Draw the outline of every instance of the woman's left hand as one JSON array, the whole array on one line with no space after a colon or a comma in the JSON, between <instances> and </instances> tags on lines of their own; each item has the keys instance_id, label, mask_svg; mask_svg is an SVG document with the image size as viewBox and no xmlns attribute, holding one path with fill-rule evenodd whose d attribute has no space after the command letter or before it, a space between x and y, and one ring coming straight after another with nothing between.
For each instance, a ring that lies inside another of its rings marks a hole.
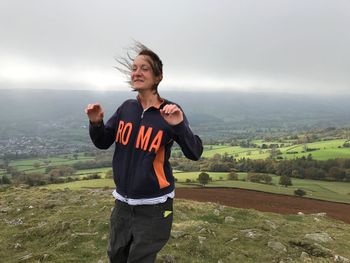
<instances>
[{"instance_id":1,"label":"woman's left hand","mask_svg":"<svg viewBox=\"0 0 350 263\"><path fill-rule=\"evenodd\" d=\"M183 120L183 113L179 107L177 105L173 104L168 104L164 106L163 109L160 109L161 116L163 117L168 124L173 126L178 124L182 122Z\"/></svg>"}]
</instances>

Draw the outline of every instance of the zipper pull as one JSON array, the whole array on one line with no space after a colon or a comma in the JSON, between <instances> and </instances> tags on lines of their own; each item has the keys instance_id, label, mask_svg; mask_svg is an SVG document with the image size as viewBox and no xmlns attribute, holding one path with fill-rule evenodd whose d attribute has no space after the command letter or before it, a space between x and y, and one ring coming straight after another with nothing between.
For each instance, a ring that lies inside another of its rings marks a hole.
<instances>
[{"instance_id":1,"label":"zipper pull","mask_svg":"<svg viewBox=\"0 0 350 263\"><path fill-rule=\"evenodd\" d=\"M143 111L141 117L142 120L144 115L144 114L147 109L146 109L144 110Z\"/></svg>"}]
</instances>

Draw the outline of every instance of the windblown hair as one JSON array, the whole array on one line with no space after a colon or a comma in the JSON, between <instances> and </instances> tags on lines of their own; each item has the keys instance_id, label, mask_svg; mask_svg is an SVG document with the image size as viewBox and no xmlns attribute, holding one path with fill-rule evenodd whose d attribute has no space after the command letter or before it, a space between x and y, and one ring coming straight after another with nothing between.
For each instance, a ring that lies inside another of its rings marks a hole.
<instances>
[{"instance_id":1,"label":"windblown hair","mask_svg":"<svg viewBox=\"0 0 350 263\"><path fill-rule=\"evenodd\" d=\"M134 46L130 48L127 52L125 57L121 57L115 58L119 65L115 67L117 69L126 76L127 82L131 87L134 91L138 91L132 87L131 76L132 69L134 60L138 55L145 55L151 59L148 60L151 66L153 73L155 77L162 77L163 73L163 64L158 55L150 49L141 43L135 41ZM157 93L157 90L159 83L158 83L151 88Z\"/></svg>"}]
</instances>

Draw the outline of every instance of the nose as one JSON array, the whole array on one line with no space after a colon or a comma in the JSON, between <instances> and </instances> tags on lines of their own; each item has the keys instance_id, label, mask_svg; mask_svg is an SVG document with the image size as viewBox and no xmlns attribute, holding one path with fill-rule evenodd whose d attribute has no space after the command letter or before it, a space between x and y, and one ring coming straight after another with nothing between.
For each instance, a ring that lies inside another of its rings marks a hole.
<instances>
[{"instance_id":1,"label":"nose","mask_svg":"<svg viewBox=\"0 0 350 263\"><path fill-rule=\"evenodd\" d=\"M141 75L141 71L142 72L140 68L135 69L133 72L135 75Z\"/></svg>"}]
</instances>

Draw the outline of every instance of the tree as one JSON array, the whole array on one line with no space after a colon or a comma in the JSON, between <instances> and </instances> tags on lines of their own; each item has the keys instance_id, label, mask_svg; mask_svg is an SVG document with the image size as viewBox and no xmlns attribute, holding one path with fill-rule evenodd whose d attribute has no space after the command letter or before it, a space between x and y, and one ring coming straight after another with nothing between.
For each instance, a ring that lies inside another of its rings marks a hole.
<instances>
[{"instance_id":1,"label":"tree","mask_svg":"<svg viewBox=\"0 0 350 263\"><path fill-rule=\"evenodd\" d=\"M204 185L208 184L209 180L210 177L208 173L203 172L199 174L198 179L199 183L203 186L206 186Z\"/></svg>"},{"instance_id":2,"label":"tree","mask_svg":"<svg viewBox=\"0 0 350 263\"><path fill-rule=\"evenodd\" d=\"M287 187L292 185L292 181L291 178L285 175L281 175L279 182L279 184L284 186Z\"/></svg>"},{"instance_id":3,"label":"tree","mask_svg":"<svg viewBox=\"0 0 350 263\"><path fill-rule=\"evenodd\" d=\"M11 184L11 182L9 178L5 175L3 175L1 179L0 177L0 183L3 184Z\"/></svg>"},{"instance_id":4,"label":"tree","mask_svg":"<svg viewBox=\"0 0 350 263\"><path fill-rule=\"evenodd\" d=\"M264 183L269 184L271 184L272 180L272 177L270 175L266 174L262 174L261 176Z\"/></svg>"},{"instance_id":5,"label":"tree","mask_svg":"<svg viewBox=\"0 0 350 263\"><path fill-rule=\"evenodd\" d=\"M342 169L337 167L331 167L328 174L330 178L334 178L337 181L342 181L346 176L345 170Z\"/></svg>"}]
</instances>

